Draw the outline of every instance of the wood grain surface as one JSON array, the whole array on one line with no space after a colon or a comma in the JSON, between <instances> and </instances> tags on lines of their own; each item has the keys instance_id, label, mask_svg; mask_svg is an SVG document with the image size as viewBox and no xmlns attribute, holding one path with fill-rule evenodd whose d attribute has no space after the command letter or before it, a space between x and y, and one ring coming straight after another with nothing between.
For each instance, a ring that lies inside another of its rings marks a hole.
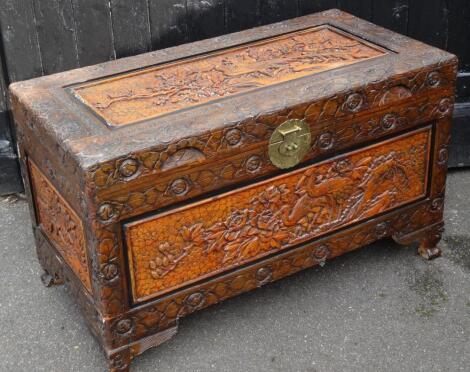
<instances>
[{"instance_id":1,"label":"wood grain surface","mask_svg":"<svg viewBox=\"0 0 470 372\"><path fill-rule=\"evenodd\" d=\"M40 261L52 284L69 284L90 325L105 350L111 371L128 371L131 358L173 336L180 317L363 246L386 236L404 244L419 241L418 253L427 258L439 256L438 244L442 231L444 195L457 65L456 57L335 10L250 30L12 85L11 103L17 125L19 150ZM118 120L148 101L159 75L168 70L185 72L166 84L180 94L173 101L137 114L159 116L115 128L103 124L103 119L69 92L74 88L95 89L116 83L122 96L102 96ZM288 119L303 120L309 127L313 143L297 169L279 170L272 165L267 154L269 140L275 130ZM199 70L212 77L207 59L244 53L251 58L225 74L240 73L248 84L234 85L238 91L231 91L232 77L226 83L191 76L191 65L201 63ZM76 27L100 29L106 40L110 24L145 6L144 0L131 6L116 0L101 3L94 18L77 20ZM171 10L172 21L190 13L202 18L205 10L194 1L149 1L150 19L161 18L152 28L171 29L161 4L176 3ZM343 54L341 48L328 54L311 54L319 61L303 61L305 46L286 41L296 33L304 38L320 39L332 45L361 52ZM102 43L96 39L86 40L86 32L76 35L80 65L93 59L92 47ZM147 28L129 24L114 29L114 35L128 36L131 30L138 30L143 49L148 41ZM168 41L187 40L188 32L198 32L188 18L185 26L166 36ZM277 51L259 52L274 39L293 59L267 58ZM232 4L227 10L227 27L244 27L234 20L236 1L211 0L209 4ZM273 15L289 10L276 0L262 5L263 9ZM34 3L38 18L60 8ZM54 54L46 54L47 69L59 69ZM302 1L297 4L312 9L330 1ZM51 31L44 22L38 30L40 44ZM180 85L194 77L193 91L182 91ZM94 1L71 1L75 11ZM90 286L81 276L79 269L88 268ZM207 95L216 86L224 88L220 96ZM216 26L219 7L208 19ZM121 41L122 55L131 43ZM261 9L260 2L241 2ZM134 93L137 85L151 90ZM148 80L138 83L141 74L148 74ZM111 52L103 47L101 58ZM407 13L400 6L396 14ZM211 84L198 89L205 80Z\"/></svg>"},{"instance_id":2,"label":"wood grain surface","mask_svg":"<svg viewBox=\"0 0 470 372\"><path fill-rule=\"evenodd\" d=\"M146 219L126 224L124 229L127 241L135 300L144 299L248 262L266 255L308 240L333 230L370 217L421 197L425 195L431 135L429 128L413 134L383 143L284 175L276 178Z\"/></svg>"},{"instance_id":3,"label":"wood grain surface","mask_svg":"<svg viewBox=\"0 0 470 372\"><path fill-rule=\"evenodd\" d=\"M230 50L167 65L160 66L135 73L119 75L113 78L78 86L73 89L75 95L111 125L119 126L150 118L211 101L216 99L291 80L323 71L333 69L383 55L385 50L329 26L322 26L281 36Z\"/></svg>"},{"instance_id":4,"label":"wood grain surface","mask_svg":"<svg viewBox=\"0 0 470 372\"><path fill-rule=\"evenodd\" d=\"M91 283L88 268L87 256L85 242L84 228L81 220L52 184L33 162L28 162L37 216L39 225L41 225L44 232L86 288L91 292Z\"/></svg>"}]
</instances>

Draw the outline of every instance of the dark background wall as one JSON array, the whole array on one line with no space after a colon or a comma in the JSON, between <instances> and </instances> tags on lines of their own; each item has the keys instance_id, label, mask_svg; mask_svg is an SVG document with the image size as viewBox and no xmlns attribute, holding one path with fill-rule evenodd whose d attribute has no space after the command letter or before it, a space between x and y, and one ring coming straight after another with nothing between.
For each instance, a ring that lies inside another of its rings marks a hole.
<instances>
[{"instance_id":1,"label":"dark background wall","mask_svg":"<svg viewBox=\"0 0 470 372\"><path fill-rule=\"evenodd\" d=\"M336 7L388 28L457 54L460 60L458 99L454 129L456 133L452 147L452 165L470 165L470 125L470 97L470 1L466 0L0 0L0 194L21 191L21 184L18 175L13 132L8 110L7 88L9 83L127 56L236 31Z\"/></svg>"}]
</instances>

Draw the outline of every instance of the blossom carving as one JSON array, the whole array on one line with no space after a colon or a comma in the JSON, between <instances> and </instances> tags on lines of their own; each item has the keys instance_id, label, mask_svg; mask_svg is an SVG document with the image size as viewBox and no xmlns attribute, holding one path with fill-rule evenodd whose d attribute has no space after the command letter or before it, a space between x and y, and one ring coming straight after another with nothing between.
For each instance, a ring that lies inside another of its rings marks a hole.
<instances>
[{"instance_id":1,"label":"blossom carving","mask_svg":"<svg viewBox=\"0 0 470 372\"><path fill-rule=\"evenodd\" d=\"M325 174L319 174L314 167L306 171L292 191L286 184L268 186L265 190L249 201L250 207L233 211L225 220L206 227L201 223L183 227L180 232L186 244L183 249L184 253L196 246L201 247L206 254L216 251L224 252L221 264L239 263L250 257L254 257L263 252L276 250L319 233L330 230L347 222L357 220L390 208L397 203L399 189L410 186L406 170L400 162L400 154L393 151L388 154L376 157L366 157L354 162L347 158L333 162Z\"/></svg>"},{"instance_id":2,"label":"blossom carving","mask_svg":"<svg viewBox=\"0 0 470 372\"><path fill-rule=\"evenodd\" d=\"M380 56L388 52L376 47L366 44L352 36L346 36L329 26L323 26L298 32L262 42L178 63L164 65L123 76L119 79L108 79L75 87L73 91L78 98L106 120L111 125L119 126L154 117L221 98L286 81ZM347 106L349 111L357 111L364 100L361 96L353 95ZM239 144L239 133L229 132L228 142L232 145Z\"/></svg>"},{"instance_id":3,"label":"blossom carving","mask_svg":"<svg viewBox=\"0 0 470 372\"><path fill-rule=\"evenodd\" d=\"M374 216L415 200L425 195L428 164L427 155L431 138L430 131L423 129L405 137L328 161L316 164L236 191L199 201L172 212L125 227L128 244L133 258L137 299L178 288L188 282L202 279L306 242L338 229ZM155 253L149 260L149 249ZM319 253L318 261L322 261L323 256Z\"/></svg>"},{"instance_id":4,"label":"blossom carving","mask_svg":"<svg viewBox=\"0 0 470 372\"><path fill-rule=\"evenodd\" d=\"M39 223L42 230L82 282L89 291L91 291L91 283L88 269L87 256L85 245L84 229L81 219L53 185L36 165L30 161L29 166L32 184L38 216Z\"/></svg>"},{"instance_id":5,"label":"blossom carving","mask_svg":"<svg viewBox=\"0 0 470 372\"><path fill-rule=\"evenodd\" d=\"M156 253L153 259L149 261L150 272L152 277L155 279L161 278L176 267L177 263L183 259L187 254L188 250L191 246L184 247L183 250L179 250L176 246L168 242L163 242L158 245L156 249Z\"/></svg>"},{"instance_id":6,"label":"blossom carving","mask_svg":"<svg viewBox=\"0 0 470 372\"><path fill-rule=\"evenodd\" d=\"M213 251L224 251L224 256L221 263L226 263L240 260L244 257L255 255L267 248L278 249L289 240L289 232L283 229L281 214L289 192L285 185L272 186L251 201L253 208L234 211L225 221L217 223L207 229L203 229L203 224L199 223L190 227L184 226L181 231L181 235L186 242L190 244L185 250L202 245L205 253L209 253Z\"/></svg>"}]
</instances>

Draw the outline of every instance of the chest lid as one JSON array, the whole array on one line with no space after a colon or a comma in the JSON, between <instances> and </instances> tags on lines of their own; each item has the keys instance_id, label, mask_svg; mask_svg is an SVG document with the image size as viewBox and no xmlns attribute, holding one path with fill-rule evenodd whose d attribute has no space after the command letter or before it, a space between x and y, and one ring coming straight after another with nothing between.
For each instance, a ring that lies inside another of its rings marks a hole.
<instances>
[{"instance_id":1,"label":"chest lid","mask_svg":"<svg viewBox=\"0 0 470 372\"><path fill-rule=\"evenodd\" d=\"M321 25L294 32L288 32L280 36L267 38L250 43L144 69L70 87L70 92L90 109L106 124L112 127L123 126L173 113L196 106L203 105L239 94L246 94L260 88L267 88L274 85L385 55L387 50L331 26Z\"/></svg>"},{"instance_id":2,"label":"chest lid","mask_svg":"<svg viewBox=\"0 0 470 372\"><path fill-rule=\"evenodd\" d=\"M73 157L82 169L93 174L93 183L99 189L112 190L118 183L139 180L139 186L151 181L149 177L156 174L163 176L176 169L182 170L210 164L222 168L229 158L234 167L220 170L221 177L235 178L243 167L241 179L273 172L279 165L269 155L270 140L296 159L292 164L281 159L280 163L289 166L382 135L388 131L399 130L404 116L408 124L445 114L452 102L441 102L443 96L452 96L455 74L456 58L450 54L381 28L336 9L254 29L14 84L11 87L14 112L20 127L34 121L34 129L49 137L66 153ZM289 120L297 120L300 126L305 126L307 136L284 133L277 127ZM300 142L292 145L272 138L277 134L284 138L297 138ZM424 100L428 100L428 107L418 110ZM294 147L300 145L303 149L300 155Z\"/></svg>"}]
</instances>

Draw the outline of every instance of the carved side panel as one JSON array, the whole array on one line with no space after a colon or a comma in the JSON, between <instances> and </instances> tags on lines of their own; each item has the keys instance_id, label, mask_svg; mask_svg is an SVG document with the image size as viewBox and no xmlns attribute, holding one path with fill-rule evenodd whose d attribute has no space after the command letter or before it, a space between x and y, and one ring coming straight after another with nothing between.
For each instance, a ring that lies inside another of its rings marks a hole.
<instances>
[{"instance_id":1,"label":"carved side panel","mask_svg":"<svg viewBox=\"0 0 470 372\"><path fill-rule=\"evenodd\" d=\"M75 87L73 91L78 98L106 120L108 124L118 126L140 121L217 99L313 74L347 65L383 55L388 53L381 48L330 26L320 26L228 50L157 67Z\"/></svg>"},{"instance_id":2,"label":"carved side panel","mask_svg":"<svg viewBox=\"0 0 470 372\"><path fill-rule=\"evenodd\" d=\"M39 224L46 235L74 272L80 279L86 288L91 292L91 285L88 267L83 224L81 220L46 177L32 161L28 160L35 205Z\"/></svg>"},{"instance_id":3,"label":"carved side panel","mask_svg":"<svg viewBox=\"0 0 470 372\"><path fill-rule=\"evenodd\" d=\"M424 196L426 188L431 131L426 129L376 145L251 186L146 219L126 224L124 228L127 241L133 288L134 299L138 301L152 297L202 278L207 277L303 242L352 223L368 218Z\"/></svg>"}]
</instances>

